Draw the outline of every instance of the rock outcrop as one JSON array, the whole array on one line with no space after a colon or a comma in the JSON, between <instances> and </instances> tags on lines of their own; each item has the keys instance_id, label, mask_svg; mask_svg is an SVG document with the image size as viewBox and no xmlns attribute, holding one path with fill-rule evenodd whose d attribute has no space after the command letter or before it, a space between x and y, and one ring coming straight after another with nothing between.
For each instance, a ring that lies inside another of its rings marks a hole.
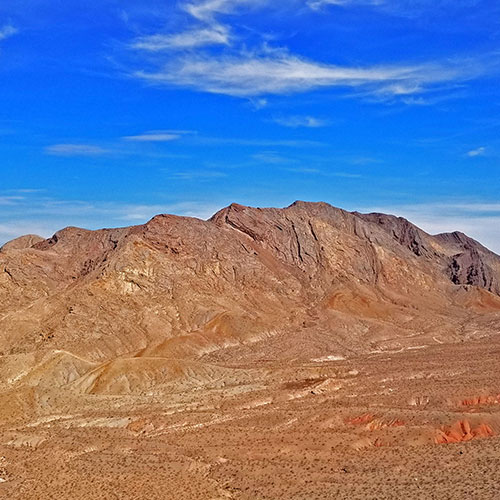
<instances>
[{"instance_id":1,"label":"rock outcrop","mask_svg":"<svg viewBox=\"0 0 500 500\"><path fill-rule=\"evenodd\" d=\"M17 238L8 242L1 247L0 248L0 252L6 252L12 250L19 250L31 248L34 245L43 241L45 241L43 237L37 235L29 234L30 235L25 235Z\"/></svg>"}]
</instances>

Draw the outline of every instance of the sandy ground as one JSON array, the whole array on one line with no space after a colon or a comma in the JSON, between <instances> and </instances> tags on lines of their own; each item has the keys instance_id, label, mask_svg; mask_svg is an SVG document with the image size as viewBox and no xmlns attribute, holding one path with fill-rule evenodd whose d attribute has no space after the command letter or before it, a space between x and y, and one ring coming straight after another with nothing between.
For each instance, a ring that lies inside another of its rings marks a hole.
<instances>
[{"instance_id":1,"label":"sandy ground","mask_svg":"<svg viewBox=\"0 0 500 500\"><path fill-rule=\"evenodd\" d=\"M65 388L3 395L0 435L0 497L8 499L263 499L402 499L497 499L500 481L500 341L443 345L343 359L323 359L297 364L276 364L270 361L251 367L226 365L222 368L250 370L252 377L222 379L218 384L146 394L77 394ZM24 410L15 414L12 409L16 404Z\"/></svg>"}]
</instances>

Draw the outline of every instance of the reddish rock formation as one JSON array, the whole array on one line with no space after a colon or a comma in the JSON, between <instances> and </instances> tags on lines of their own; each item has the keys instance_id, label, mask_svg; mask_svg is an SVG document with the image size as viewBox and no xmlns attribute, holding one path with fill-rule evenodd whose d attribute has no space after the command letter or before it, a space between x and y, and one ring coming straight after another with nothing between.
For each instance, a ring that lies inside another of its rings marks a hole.
<instances>
[{"instance_id":1,"label":"reddish rock formation","mask_svg":"<svg viewBox=\"0 0 500 500\"><path fill-rule=\"evenodd\" d=\"M458 421L449 428L441 428L436 432L435 441L436 444L446 444L464 442L476 439L491 437L495 435L493 430L487 423L481 423L473 427L468 420L461 420L463 421Z\"/></svg>"},{"instance_id":2,"label":"reddish rock formation","mask_svg":"<svg viewBox=\"0 0 500 500\"><path fill-rule=\"evenodd\" d=\"M349 419L348 418L346 422L352 425L363 425L371 422L376 418L374 415L370 414L366 414L360 416Z\"/></svg>"},{"instance_id":3,"label":"reddish rock formation","mask_svg":"<svg viewBox=\"0 0 500 500\"><path fill-rule=\"evenodd\" d=\"M500 395L494 396L480 395L482 396L477 396L465 399L460 402L464 406L474 406L487 405L496 404L500 403Z\"/></svg>"}]
</instances>

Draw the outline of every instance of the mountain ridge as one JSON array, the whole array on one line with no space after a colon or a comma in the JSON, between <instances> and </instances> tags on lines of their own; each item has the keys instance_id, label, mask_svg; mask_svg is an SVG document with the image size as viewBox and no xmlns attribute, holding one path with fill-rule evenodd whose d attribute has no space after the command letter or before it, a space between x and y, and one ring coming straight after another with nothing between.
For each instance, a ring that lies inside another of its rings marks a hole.
<instances>
[{"instance_id":1,"label":"mountain ridge","mask_svg":"<svg viewBox=\"0 0 500 500\"><path fill-rule=\"evenodd\" d=\"M26 248L9 245L0 252L0 301L5 312L0 318L0 352L29 352L50 347L85 356L94 361L142 352L191 358L226 356L238 346L252 346L247 355L262 357L268 352L293 356L299 351L296 337L302 330L316 339L302 354L321 357L323 343L343 353L390 348L418 334L428 338L431 324L442 333L442 342L456 342L496 316L499 297L500 258L473 240L459 234L431 236L404 219L394 216L348 212L322 202L312 203L298 201L283 209L246 207L237 203L227 206L205 221L195 218L161 214L142 225L93 231L70 226ZM257 339L270 338L268 345Z\"/></svg>"}]
</instances>

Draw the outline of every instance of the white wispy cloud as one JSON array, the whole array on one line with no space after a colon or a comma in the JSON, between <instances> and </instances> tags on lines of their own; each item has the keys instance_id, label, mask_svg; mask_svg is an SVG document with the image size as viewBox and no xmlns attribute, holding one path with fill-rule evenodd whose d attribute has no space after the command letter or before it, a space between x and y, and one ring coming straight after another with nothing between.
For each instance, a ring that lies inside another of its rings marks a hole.
<instances>
[{"instance_id":1,"label":"white wispy cloud","mask_svg":"<svg viewBox=\"0 0 500 500\"><path fill-rule=\"evenodd\" d=\"M381 159L377 158L360 156L354 156L356 157L346 158L345 161L353 165L372 165L384 163Z\"/></svg>"},{"instance_id":2,"label":"white wispy cloud","mask_svg":"<svg viewBox=\"0 0 500 500\"><path fill-rule=\"evenodd\" d=\"M44 150L46 154L56 156L99 156L104 155L110 153L110 150L101 147L96 145L86 144L57 144L53 145L47 146Z\"/></svg>"},{"instance_id":3,"label":"white wispy cloud","mask_svg":"<svg viewBox=\"0 0 500 500\"><path fill-rule=\"evenodd\" d=\"M174 59L157 69L134 71L133 76L153 84L184 87L207 92L243 97L249 97L273 94L288 94L311 91L317 89L339 87L349 89L362 89L366 93L392 95L405 95L416 94L431 90L434 86L448 82L463 81L476 77L485 69L479 65L467 65L462 61L451 61L444 63L425 63L414 65L383 65L359 67L351 67L321 63L294 55L285 50L273 50L266 48L260 51L247 51L230 55L193 54Z\"/></svg>"},{"instance_id":4,"label":"white wispy cloud","mask_svg":"<svg viewBox=\"0 0 500 500\"><path fill-rule=\"evenodd\" d=\"M6 25L2 27L0 27L0 41L8 38L18 33L19 31L18 29L11 25Z\"/></svg>"},{"instance_id":5,"label":"white wispy cloud","mask_svg":"<svg viewBox=\"0 0 500 500\"><path fill-rule=\"evenodd\" d=\"M484 156L486 153L486 148L484 147L479 147L479 148L472 150L469 151L465 154L469 157L471 157Z\"/></svg>"},{"instance_id":6,"label":"white wispy cloud","mask_svg":"<svg viewBox=\"0 0 500 500\"><path fill-rule=\"evenodd\" d=\"M339 177L349 179L358 179L363 177L361 174L348 172L329 172L331 173L327 174L335 177Z\"/></svg>"},{"instance_id":7,"label":"white wispy cloud","mask_svg":"<svg viewBox=\"0 0 500 500\"><path fill-rule=\"evenodd\" d=\"M207 169L203 170L190 170L170 173L168 177L172 179L185 181L196 180L207 180L226 177L228 175L223 172L212 170Z\"/></svg>"},{"instance_id":8,"label":"white wispy cloud","mask_svg":"<svg viewBox=\"0 0 500 500\"><path fill-rule=\"evenodd\" d=\"M321 147L325 145L324 143L318 141L297 139L259 139L230 137L208 137L200 136L193 139L193 144L198 145L232 145L254 147L282 147L286 148Z\"/></svg>"},{"instance_id":9,"label":"white wispy cloud","mask_svg":"<svg viewBox=\"0 0 500 500\"><path fill-rule=\"evenodd\" d=\"M316 167L299 166L297 167L288 167L281 169L292 173L319 176L327 178L339 178L355 180L363 177L361 174L349 172L339 171L335 171L316 168Z\"/></svg>"},{"instance_id":10,"label":"white wispy cloud","mask_svg":"<svg viewBox=\"0 0 500 500\"><path fill-rule=\"evenodd\" d=\"M271 3L270 0L199 0L188 2L183 5L183 9L196 19L208 23L214 23L218 15L223 14L230 14L244 7L257 7Z\"/></svg>"},{"instance_id":11,"label":"white wispy cloud","mask_svg":"<svg viewBox=\"0 0 500 500\"><path fill-rule=\"evenodd\" d=\"M32 194L37 193L41 193L45 191L45 189L35 188L21 188L17 189L12 189L7 191L7 192L14 193L21 195Z\"/></svg>"},{"instance_id":12,"label":"white wispy cloud","mask_svg":"<svg viewBox=\"0 0 500 500\"><path fill-rule=\"evenodd\" d=\"M309 0L306 2L309 7L314 10L318 10L325 6L330 5L345 5L351 2L349 1L351 0Z\"/></svg>"},{"instance_id":13,"label":"white wispy cloud","mask_svg":"<svg viewBox=\"0 0 500 500\"><path fill-rule=\"evenodd\" d=\"M284 156L274 151L264 151L259 153L252 155L252 159L267 164L274 164L278 165L281 164L294 163L295 160Z\"/></svg>"},{"instance_id":14,"label":"white wispy cloud","mask_svg":"<svg viewBox=\"0 0 500 500\"><path fill-rule=\"evenodd\" d=\"M333 5L340 6L359 5L385 5L387 2L384 0L307 0L306 3L310 8L314 10L318 10L326 6Z\"/></svg>"},{"instance_id":15,"label":"white wispy cloud","mask_svg":"<svg viewBox=\"0 0 500 500\"><path fill-rule=\"evenodd\" d=\"M126 136L121 139L128 141L141 142L167 142L174 141L180 138L183 134L188 133L185 131L152 131L137 135Z\"/></svg>"},{"instance_id":16,"label":"white wispy cloud","mask_svg":"<svg viewBox=\"0 0 500 500\"><path fill-rule=\"evenodd\" d=\"M222 14L230 14L244 7L254 7L267 4L270 0L202 0L180 3L180 8L190 15L193 22L183 31L172 33L158 33L136 38L131 45L132 49L156 52L168 50L191 49L214 45L230 45L232 36L230 27L218 21L217 17Z\"/></svg>"},{"instance_id":17,"label":"white wispy cloud","mask_svg":"<svg viewBox=\"0 0 500 500\"><path fill-rule=\"evenodd\" d=\"M322 11L330 6L334 6L347 8L352 7L376 7L388 14L403 17L414 17L419 15L424 12L435 11L438 9L445 9L450 7L463 7L468 6L472 8L477 6L479 0L465 0L458 2L455 0L400 0L396 1L392 0L305 0L305 4L311 9L315 11Z\"/></svg>"},{"instance_id":18,"label":"white wispy cloud","mask_svg":"<svg viewBox=\"0 0 500 500\"><path fill-rule=\"evenodd\" d=\"M310 116L289 116L285 117L276 117L273 121L278 124L286 127L295 128L303 127L310 128L316 128L323 127L328 125L328 121L316 117Z\"/></svg>"},{"instance_id":19,"label":"white wispy cloud","mask_svg":"<svg viewBox=\"0 0 500 500\"><path fill-rule=\"evenodd\" d=\"M131 45L136 51L149 51L148 58L139 58L139 65L128 75L154 85L185 88L205 92L246 98L259 103L269 95L285 95L323 89L341 88L355 96L390 102L396 99L407 104L422 104L421 95L431 93L456 91L456 85L477 78L486 73L499 70L499 56L426 62L351 66L310 59L291 52L285 47L272 47L266 36L255 33L248 39L249 30L239 29L238 36L233 36L233 28L228 23L227 16L243 15L248 9L268 8L295 9L301 5L315 10L327 5L367 4L386 7L392 3L381 0L297 0L287 3L281 1L261 0L192 0L179 3L179 8L189 15L185 30L175 33L158 33L137 38ZM289 120L287 126L321 126L321 122L312 117L297 117ZM216 50L209 50L208 45L222 45ZM427 5L424 0L419 0L418 6Z\"/></svg>"},{"instance_id":20,"label":"white wispy cloud","mask_svg":"<svg viewBox=\"0 0 500 500\"><path fill-rule=\"evenodd\" d=\"M22 196L0 196L0 206L3 206L14 205L20 201L24 199L24 197Z\"/></svg>"},{"instance_id":21,"label":"white wispy cloud","mask_svg":"<svg viewBox=\"0 0 500 500\"><path fill-rule=\"evenodd\" d=\"M230 41L230 36L229 31L225 26L216 25L218 26L195 29L191 29L184 32L172 34L156 34L137 38L131 45L131 48L153 52L157 52L172 49L184 49L193 48L210 45L228 45Z\"/></svg>"},{"instance_id":22,"label":"white wispy cloud","mask_svg":"<svg viewBox=\"0 0 500 500\"><path fill-rule=\"evenodd\" d=\"M197 131L189 130L153 130L142 133L108 140L105 147L93 144L79 143L63 143L46 146L43 151L46 155L66 157L95 157L111 155L124 157L138 155L149 158L162 158L183 159L190 158L189 155L173 153L156 149L145 148L148 144L161 146L184 138L191 147L203 146L211 146L228 145L252 147L307 148L324 146L325 144L318 141L299 139L277 139L229 137L216 137L199 135Z\"/></svg>"},{"instance_id":23,"label":"white wispy cloud","mask_svg":"<svg viewBox=\"0 0 500 500\"><path fill-rule=\"evenodd\" d=\"M293 173L305 174L314 175L319 175L317 174L323 175L323 173L320 169L312 167L294 167L290 168L287 168L286 170Z\"/></svg>"}]
</instances>

